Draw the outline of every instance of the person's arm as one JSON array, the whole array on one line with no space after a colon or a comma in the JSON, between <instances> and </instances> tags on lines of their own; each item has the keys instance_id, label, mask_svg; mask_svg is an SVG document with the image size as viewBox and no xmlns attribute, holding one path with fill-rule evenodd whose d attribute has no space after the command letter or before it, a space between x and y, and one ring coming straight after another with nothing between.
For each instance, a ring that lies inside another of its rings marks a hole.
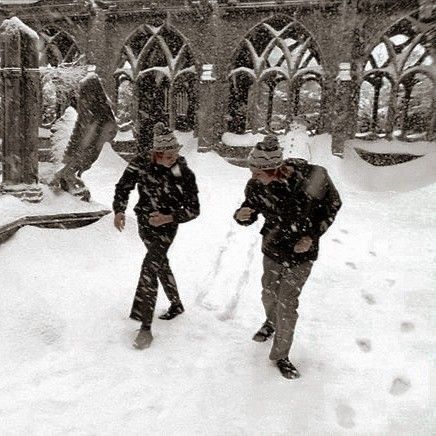
<instances>
[{"instance_id":1,"label":"person's arm","mask_svg":"<svg viewBox=\"0 0 436 436\"><path fill-rule=\"evenodd\" d=\"M139 157L132 160L127 167L119 181L115 186L115 193L113 203L113 210L115 215L114 222L115 227L120 231L124 230L125 222L125 217L124 213L127 207L130 193L134 188L138 180L139 174Z\"/></svg>"},{"instance_id":2,"label":"person's arm","mask_svg":"<svg viewBox=\"0 0 436 436\"><path fill-rule=\"evenodd\" d=\"M311 219L312 221L311 236L315 238L320 238L327 230L333 222L342 204L339 194L328 174L326 170L320 166L316 168L317 173L316 177L320 179L321 183L317 183L320 187L316 192L312 192L313 202L312 214Z\"/></svg>"},{"instance_id":3,"label":"person's arm","mask_svg":"<svg viewBox=\"0 0 436 436\"><path fill-rule=\"evenodd\" d=\"M253 224L258 218L259 213L256 207L255 192L255 188L252 181L249 181L246 186L245 191L245 200L238 209L234 213L233 217L238 224L246 226Z\"/></svg>"},{"instance_id":4,"label":"person's arm","mask_svg":"<svg viewBox=\"0 0 436 436\"><path fill-rule=\"evenodd\" d=\"M200 211L200 207L198 195L198 189L194 173L190 169L186 168L182 178L181 188L183 197L182 201L179 206L177 210L172 214L174 222L179 223L185 223L190 221L194 219L199 215Z\"/></svg>"}]
</instances>

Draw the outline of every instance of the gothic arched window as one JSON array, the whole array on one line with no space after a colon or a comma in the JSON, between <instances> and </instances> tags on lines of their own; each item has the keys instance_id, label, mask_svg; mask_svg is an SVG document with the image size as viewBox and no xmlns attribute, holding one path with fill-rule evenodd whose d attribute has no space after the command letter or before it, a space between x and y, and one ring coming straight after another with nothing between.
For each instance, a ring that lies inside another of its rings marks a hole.
<instances>
[{"instance_id":1,"label":"gothic arched window","mask_svg":"<svg viewBox=\"0 0 436 436\"><path fill-rule=\"evenodd\" d=\"M323 83L323 72L318 48L313 38L303 26L287 17L274 17L255 27L243 40L235 56L230 75L229 130L240 133L248 130L257 131L262 128L269 130L285 129L294 116L302 115L315 124L319 121Z\"/></svg>"},{"instance_id":2,"label":"gothic arched window","mask_svg":"<svg viewBox=\"0 0 436 436\"><path fill-rule=\"evenodd\" d=\"M417 14L402 19L389 28L378 43L372 50L367 60L362 73L362 81L360 89L359 116L359 134L372 137L381 136L391 137L395 136L405 139L410 139L430 136L433 123L432 118L436 109L435 96L436 77L435 70L435 34L436 28L434 23L420 21Z\"/></svg>"},{"instance_id":3,"label":"gothic arched window","mask_svg":"<svg viewBox=\"0 0 436 436\"><path fill-rule=\"evenodd\" d=\"M168 25L163 24L155 26L145 24L139 27L128 39L123 47L119 67L115 73L116 80L120 86L122 77L128 78L134 85L139 129L144 129L143 135L139 132L140 141L150 140L150 128L156 121L164 121L172 128L179 128L185 130L192 129L194 125L195 112L197 104L197 69L190 48L182 36Z\"/></svg>"},{"instance_id":4,"label":"gothic arched window","mask_svg":"<svg viewBox=\"0 0 436 436\"><path fill-rule=\"evenodd\" d=\"M72 98L80 80L86 75L86 69L84 62L85 57L81 53L73 37L66 32L56 27L50 26L42 28L39 32L39 61L42 73L42 108L41 113L42 117L41 121L43 126L49 126L62 116L66 109L71 103Z\"/></svg>"},{"instance_id":5,"label":"gothic arched window","mask_svg":"<svg viewBox=\"0 0 436 436\"><path fill-rule=\"evenodd\" d=\"M78 61L81 56L80 51L72 36L65 32L54 27L45 27L39 32L41 48L40 49L40 64L45 66L49 65L53 67L57 67L61 64L72 63Z\"/></svg>"}]
</instances>

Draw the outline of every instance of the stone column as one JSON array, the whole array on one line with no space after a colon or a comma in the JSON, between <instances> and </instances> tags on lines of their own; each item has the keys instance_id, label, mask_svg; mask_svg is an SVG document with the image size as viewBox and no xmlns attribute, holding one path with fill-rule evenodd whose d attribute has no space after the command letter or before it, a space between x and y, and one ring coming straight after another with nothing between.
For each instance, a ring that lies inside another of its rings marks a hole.
<instances>
[{"instance_id":1,"label":"stone column","mask_svg":"<svg viewBox=\"0 0 436 436\"><path fill-rule=\"evenodd\" d=\"M3 46L2 70L4 91L3 148L3 161L4 169L0 192L4 194L10 194L31 202L39 202L42 198L42 193L38 183L38 136L39 114L39 73L38 64L37 35L15 17L9 20L5 20L0 28L0 42Z\"/></svg>"},{"instance_id":2,"label":"stone column","mask_svg":"<svg viewBox=\"0 0 436 436\"><path fill-rule=\"evenodd\" d=\"M105 91L114 105L115 110L116 98L116 87L115 80L113 76L113 70L111 72L112 60L108 59L108 55L111 51L109 47L106 35L107 29L108 11L102 7L105 7L104 3L99 3L99 6L96 5L92 7L92 20L90 21L88 45L86 55L89 63L95 64L95 72L101 79Z\"/></svg>"},{"instance_id":3,"label":"stone column","mask_svg":"<svg viewBox=\"0 0 436 436\"><path fill-rule=\"evenodd\" d=\"M407 131L409 123L409 117L408 115L411 97L412 91L413 89L411 84L405 84L405 92L404 99L401 110L402 117L401 124L401 130L400 137L405 138L407 137Z\"/></svg>"},{"instance_id":4,"label":"stone column","mask_svg":"<svg viewBox=\"0 0 436 436\"><path fill-rule=\"evenodd\" d=\"M433 84L432 97L431 114L432 114L428 131L427 135L427 139L428 141L432 141L436 140L436 83Z\"/></svg>"},{"instance_id":5,"label":"stone column","mask_svg":"<svg viewBox=\"0 0 436 436\"><path fill-rule=\"evenodd\" d=\"M377 133L378 119L379 106L380 92L382 84L382 80L381 78L377 78L374 82L373 84L374 88L374 96L372 112L371 131L371 132L375 134Z\"/></svg>"},{"instance_id":6,"label":"stone column","mask_svg":"<svg viewBox=\"0 0 436 436\"><path fill-rule=\"evenodd\" d=\"M399 88L399 84L396 82L394 82L391 87L391 89L389 101L389 105L387 117L386 134L386 139L392 139L395 127L395 121L397 113L397 101Z\"/></svg>"},{"instance_id":7,"label":"stone column","mask_svg":"<svg viewBox=\"0 0 436 436\"><path fill-rule=\"evenodd\" d=\"M198 88L198 97L199 107L197 115L198 139L198 151L204 152L212 149L215 144L219 141L219 133L217 127L217 122L218 118L222 117L222 110L220 107L220 88L221 72L217 68L218 57L217 53L219 33L219 23L218 10L216 6L211 4L206 5L207 2L201 2L204 3L202 22L198 26L202 36L202 43L206 49L201 68L200 75L200 80Z\"/></svg>"},{"instance_id":8,"label":"stone column","mask_svg":"<svg viewBox=\"0 0 436 436\"><path fill-rule=\"evenodd\" d=\"M3 183L9 185L23 183L22 177L23 169L22 171L21 149L23 142L23 135L24 131L20 126L22 118L20 99L22 69L17 67L3 67L3 78L4 90L3 94L4 102L3 139Z\"/></svg>"},{"instance_id":9,"label":"stone column","mask_svg":"<svg viewBox=\"0 0 436 436\"><path fill-rule=\"evenodd\" d=\"M429 127L428 126L427 139L428 141L432 141L436 140L436 71L432 70L433 71L432 90L431 116ZM436 32L432 35L431 42L431 46L429 50L432 57L434 60L436 57Z\"/></svg>"},{"instance_id":10,"label":"stone column","mask_svg":"<svg viewBox=\"0 0 436 436\"><path fill-rule=\"evenodd\" d=\"M199 100L198 123L198 151L209 151L213 146L215 141L214 132L214 121L213 116L215 108L215 103L216 80L214 76L212 64L203 65L203 71L200 77L199 90Z\"/></svg>"},{"instance_id":11,"label":"stone column","mask_svg":"<svg viewBox=\"0 0 436 436\"><path fill-rule=\"evenodd\" d=\"M344 147L345 140L353 136L352 127L352 114L350 109L353 105L353 99L354 87L350 71L350 63L341 63L339 67L339 73L336 80L334 107L334 116L332 122L332 153L336 155L343 155Z\"/></svg>"}]
</instances>

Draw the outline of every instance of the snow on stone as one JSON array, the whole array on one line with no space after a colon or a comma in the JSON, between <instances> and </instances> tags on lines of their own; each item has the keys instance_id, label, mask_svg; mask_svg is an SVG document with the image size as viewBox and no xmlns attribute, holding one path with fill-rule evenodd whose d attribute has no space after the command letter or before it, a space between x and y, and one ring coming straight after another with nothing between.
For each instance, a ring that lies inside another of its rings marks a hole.
<instances>
[{"instance_id":1,"label":"snow on stone","mask_svg":"<svg viewBox=\"0 0 436 436\"><path fill-rule=\"evenodd\" d=\"M65 111L61 118L58 119L52 127L53 134L51 140L53 147L52 149L54 157L54 161L57 163L61 163L66 149L67 148L69 139L73 131L77 118L77 111L73 107L69 106Z\"/></svg>"},{"instance_id":2,"label":"snow on stone","mask_svg":"<svg viewBox=\"0 0 436 436\"><path fill-rule=\"evenodd\" d=\"M375 153L400 153L416 155L422 155L430 153L436 153L436 142L422 141L410 142L406 142L396 139L390 140L382 139L375 141L369 141L354 139L346 142L351 146Z\"/></svg>"},{"instance_id":3,"label":"snow on stone","mask_svg":"<svg viewBox=\"0 0 436 436\"><path fill-rule=\"evenodd\" d=\"M226 145L234 147L240 147L255 146L257 142L262 141L265 135L260 133L253 134L251 132L243 134L237 134L229 132L225 132L222 136L222 142Z\"/></svg>"},{"instance_id":4,"label":"snow on stone","mask_svg":"<svg viewBox=\"0 0 436 436\"><path fill-rule=\"evenodd\" d=\"M310 145L313 141L309 135L305 126L301 124L292 122L287 133L278 135L279 142L284 150L284 157L287 158L291 157L296 158L301 158L310 161L311 159ZM233 147L254 147L257 143L262 141L266 135L259 133L254 134L250 132L243 134L237 134L229 132L224 132L221 139L224 144Z\"/></svg>"},{"instance_id":5,"label":"snow on stone","mask_svg":"<svg viewBox=\"0 0 436 436\"><path fill-rule=\"evenodd\" d=\"M14 33L19 30L28 35L31 39L38 40L39 38L38 34L32 29L21 21L18 17L14 16L9 19L4 20L0 27L0 31L10 32Z\"/></svg>"},{"instance_id":6,"label":"snow on stone","mask_svg":"<svg viewBox=\"0 0 436 436\"><path fill-rule=\"evenodd\" d=\"M411 161L399 164L387 166L374 166L360 158L353 146L350 142L346 144L344 155L344 159L340 161L341 174L348 184L354 186L360 190L377 191L385 192L390 191L396 192L401 191L408 191L431 184L436 182L436 143L430 143L427 150L433 147L433 151L426 154ZM373 149L378 149L375 145ZM386 146L382 143L382 147Z\"/></svg>"}]
</instances>

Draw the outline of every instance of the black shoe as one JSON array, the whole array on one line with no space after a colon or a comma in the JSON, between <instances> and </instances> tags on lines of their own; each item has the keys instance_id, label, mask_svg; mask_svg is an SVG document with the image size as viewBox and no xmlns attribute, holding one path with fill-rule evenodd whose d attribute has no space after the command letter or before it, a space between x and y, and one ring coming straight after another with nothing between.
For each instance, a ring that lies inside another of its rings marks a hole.
<instances>
[{"instance_id":1,"label":"black shoe","mask_svg":"<svg viewBox=\"0 0 436 436\"><path fill-rule=\"evenodd\" d=\"M264 342L271 337L274 332L274 328L270 322L266 321L253 337L252 339L257 342Z\"/></svg>"},{"instance_id":2,"label":"black shoe","mask_svg":"<svg viewBox=\"0 0 436 436\"><path fill-rule=\"evenodd\" d=\"M281 373L285 378L290 379L295 379L300 377L300 373L299 372L295 367L289 360L288 358L281 358L283 359L278 359L276 363Z\"/></svg>"},{"instance_id":3,"label":"black shoe","mask_svg":"<svg viewBox=\"0 0 436 436\"><path fill-rule=\"evenodd\" d=\"M153 339L150 328L141 328L133 344L134 348L141 350L150 347L151 343Z\"/></svg>"},{"instance_id":4,"label":"black shoe","mask_svg":"<svg viewBox=\"0 0 436 436\"><path fill-rule=\"evenodd\" d=\"M182 304L178 304L171 304L169 308L166 312L159 316L159 319L166 320L170 320L183 313L184 312L184 308Z\"/></svg>"}]
</instances>

